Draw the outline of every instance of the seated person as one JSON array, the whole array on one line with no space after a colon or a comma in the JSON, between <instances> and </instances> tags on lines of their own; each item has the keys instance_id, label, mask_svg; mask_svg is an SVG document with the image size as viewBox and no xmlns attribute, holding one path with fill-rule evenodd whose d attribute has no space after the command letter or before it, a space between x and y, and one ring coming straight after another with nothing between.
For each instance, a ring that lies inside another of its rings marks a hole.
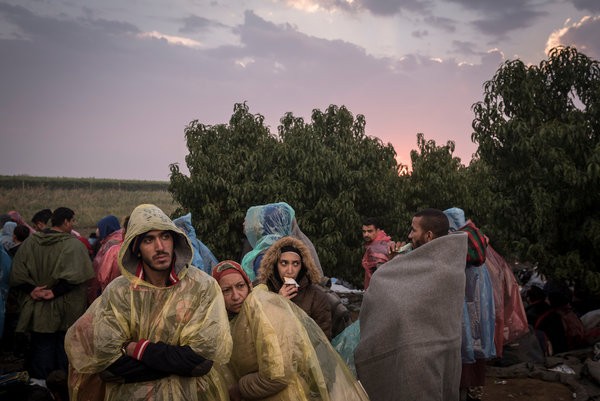
<instances>
[{"instance_id":1,"label":"seated person","mask_svg":"<svg viewBox=\"0 0 600 401\"><path fill-rule=\"evenodd\" d=\"M265 285L259 285L253 289L249 278L238 263L231 261L223 261L213 268L212 274L221 288L230 320L233 348L229 365L235 377L235 384L229 388L230 400L235 401L244 399L259 400L304 401L316 399L338 401L368 400L367 396L313 320L294 304L268 290Z\"/></svg>"},{"instance_id":2,"label":"seated person","mask_svg":"<svg viewBox=\"0 0 600 401\"><path fill-rule=\"evenodd\" d=\"M266 284L269 290L277 293L290 300L303 310L318 324L330 340L332 336L332 318L331 305L324 290L319 284L322 278L314 263L310 252L303 242L293 237L288 236L276 241L266 252L258 270L258 283ZM292 284L284 283L286 279Z\"/></svg>"}]
</instances>

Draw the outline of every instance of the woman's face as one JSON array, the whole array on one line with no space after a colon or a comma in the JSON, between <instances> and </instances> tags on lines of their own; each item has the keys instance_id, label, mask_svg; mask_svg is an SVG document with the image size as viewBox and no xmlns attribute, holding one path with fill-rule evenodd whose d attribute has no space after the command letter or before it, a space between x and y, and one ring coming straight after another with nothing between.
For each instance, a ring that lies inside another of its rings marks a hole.
<instances>
[{"instance_id":1,"label":"woman's face","mask_svg":"<svg viewBox=\"0 0 600 401\"><path fill-rule=\"evenodd\" d=\"M279 275L282 279L282 280L286 277L296 279L302 267L301 256L294 252L285 252L281 254L278 260L277 268L278 268Z\"/></svg>"},{"instance_id":2,"label":"woman's face","mask_svg":"<svg viewBox=\"0 0 600 401\"><path fill-rule=\"evenodd\" d=\"M239 313L243 304L249 293L250 289L241 274L237 273L229 274L222 277L219 281L219 285L221 288L227 310L231 313Z\"/></svg>"}]
</instances>

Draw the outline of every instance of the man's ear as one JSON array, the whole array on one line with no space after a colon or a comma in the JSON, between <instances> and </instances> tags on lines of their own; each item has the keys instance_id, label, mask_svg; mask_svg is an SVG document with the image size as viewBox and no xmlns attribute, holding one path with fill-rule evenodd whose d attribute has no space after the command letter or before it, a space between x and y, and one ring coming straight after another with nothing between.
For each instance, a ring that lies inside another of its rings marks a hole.
<instances>
[{"instance_id":1,"label":"man's ear","mask_svg":"<svg viewBox=\"0 0 600 401\"><path fill-rule=\"evenodd\" d=\"M427 241L428 242L434 239L434 236L432 231L427 231L426 235Z\"/></svg>"}]
</instances>

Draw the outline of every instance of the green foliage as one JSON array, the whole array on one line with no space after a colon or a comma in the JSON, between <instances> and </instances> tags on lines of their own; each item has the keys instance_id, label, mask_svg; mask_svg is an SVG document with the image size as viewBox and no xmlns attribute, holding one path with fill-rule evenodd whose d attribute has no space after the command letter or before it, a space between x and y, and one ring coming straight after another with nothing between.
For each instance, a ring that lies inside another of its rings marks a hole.
<instances>
[{"instance_id":1,"label":"green foliage","mask_svg":"<svg viewBox=\"0 0 600 401\"><path fill-rule=\"evenodd\" d=\"M454 206L462 208L468 215L467 200L467 184L465 180L466 171L459 158L454 156L455 144L451 140L442 146L437 146L434 140L426 140L423 134L419 133L417 137L418 150L411 150L412 173L407 177L406 184L402 193L405 200L406 209L413 213L427 207L443 210Z\"/></svg>"},{"instance_id":2,"label":"green foliage","mask_svg":"<svg viewBox=\"0 0 600 401\"><path fill-rule=\"evenodd\" d=\"M363 115L353 116L345 107L329 106L326 111L313 110L310 124L288 112L282 119L275 138L264 125L262 116L251 114L246 104L236 104L229 125L207 126L194 121L185 129L189 153L186 160L191 176L184 176L177 165L171 165L171 191L184 210L191 211L199 236L220 259L228 258L239 259L243 236L242 223L247 209L254 205L285 201L295 209L299 226L315 245L326 274L359 283L362 279L360 260L362 254L361 217L376 216L386 223L384 227L394 233L399 228L398 217L400 213L395 195L400 187L395 151L391 145L383 145L380 140L364 135L365 121Z\"/></svg>"},{"instance_id":3,"label":"green foliage","mask_svg":"<svg viewBox=\"0 0 600 401\"><path fill-rule=\"evenodd\" d=\"M484 99L473 106L475 114L472 138L479 145L477 153L483 166L478 166L489 174L488 188L495 196L486 217L499 239L501 249L510 249L524 259L537 262L542 271L555 277L587 281L595 291L600 291L600 281L598 277L600 254L600 186L600 69L597 62L569 47L552 49L548 59L535 66L528 66L519 60L508 61L501 66L493 78L484 84Z\"/></svg>"}]
</instances>

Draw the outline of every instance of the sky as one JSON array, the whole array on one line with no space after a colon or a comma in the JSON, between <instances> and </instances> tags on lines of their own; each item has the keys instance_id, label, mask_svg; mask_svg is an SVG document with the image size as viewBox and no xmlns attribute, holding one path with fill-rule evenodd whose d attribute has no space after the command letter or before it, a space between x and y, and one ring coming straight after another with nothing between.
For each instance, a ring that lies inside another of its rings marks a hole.
<instances>
[{"instance_id":1,"label":"sky","mask_svg":"<svg viewBox=\"0 0 600 401\"><path fill-rule=\"evenodd\" d=\"M394 146L398 161L408 165L418 132L442 145L451 140L456 143L455 154L467 166L477 148L471 140L472 105L483 99L483 85L505 61L517 59L536 65L547 58L547 50L558 45L574 46L589 57L600 60L600 0L152 0L0 0L0 175L168 180L170 163L176 163L187 174L185 128L193 119L208 125L228 123L236 103L246 102L252 114L261 114L274 135L281 117L288 112L309 122L312 109L324 110L330 105L342 106L366 118L366 134Z\"/></svg>"}]
</instances>

